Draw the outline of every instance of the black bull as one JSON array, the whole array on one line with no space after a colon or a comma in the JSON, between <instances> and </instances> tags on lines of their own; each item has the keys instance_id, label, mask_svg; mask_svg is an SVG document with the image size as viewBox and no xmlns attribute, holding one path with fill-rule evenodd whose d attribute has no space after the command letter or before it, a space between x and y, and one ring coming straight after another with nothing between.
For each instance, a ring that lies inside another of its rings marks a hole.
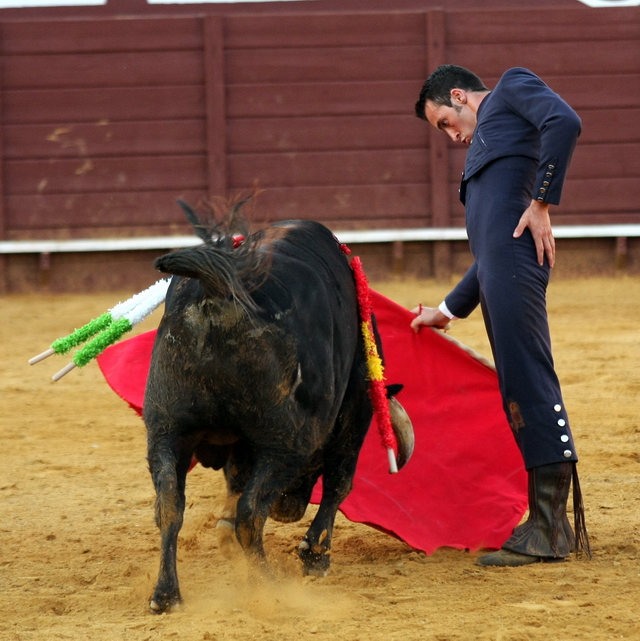
<instances>
[{"instance_id":1,"label":"black bull","mask_svg":"<svg viewBox=\"0 0 640 641\"><path fill-rule=\"evenodd\" d=\"M224 470L228 491L225 515L249 561L267 571L262 534L267 517L286 522L299 520L303 516L316 480L323 475L323 492L319 509L298 550L305 574L324 575L328 569L333 527L338 507L350 491L360 449L373 414L368 392L367 371L353 273L332 232L317 222L286 221L251 236L237 248L229 235L160 257L155 265L160 271L174 275L155 342L144 404L144 417L148 434L148 460L156 492L156 521L161 533L161 561L158 581L150 604L153 612L162 612L181 601L176 566L177 539L184 515L186 475L193 455L203 466ZM393 421L399 444L399 464L405 463L412 447L411 425L403 437Z\"/></svg>"}]
</instances>

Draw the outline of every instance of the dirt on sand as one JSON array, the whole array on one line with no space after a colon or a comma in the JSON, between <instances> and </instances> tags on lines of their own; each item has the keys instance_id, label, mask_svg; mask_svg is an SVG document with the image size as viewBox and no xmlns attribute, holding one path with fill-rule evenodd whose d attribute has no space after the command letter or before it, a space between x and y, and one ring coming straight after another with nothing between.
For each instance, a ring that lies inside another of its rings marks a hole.
<instances>
[{"instance_id":1,"label":"dirt on sand","mask_svg":"<svg viewBox=\"0 0 640 641\"><path fill-rule=\"evenodd\" d=\"M640 639L640 399L640 336L637 317L640 306L640 278L552 282L549 292L549 308L556 361L581 461L579 465L594 558L513 569L484 569L473 565L478 553L443 548L431 556L416 552L400 541L338 516L329 578L302 578L295 552L316 508L310 508L301 523L286 525L268 522L265 538L267 553L277 570L279 581L259 583L248 575L242 559L226 559L217 548L215 525L222 505L223 489L220 474L198 467L188 476L187 507L179 548L179 570L185 605L168 615L150 615L148 605L157 572L159 541L153 518L154 495L145 460L145 433L142 421L107 387L95 363L74 371L55 384L49 378L69 360L56 356L30 368L26 361L63 336L134 292L81 296L10 296L1 299L0 350L1 419L0 442L0 588L4 605L0 611L0 640L47 639L149 641L168 638L188 641L240 639L342 639L350 641L459 640ZM372 285L402 305L437 304L450 287L430 281L397 281ZM453 336L484 354L490 354L479 311L454 325ZM158 311L138 331L157 326Z\"/></svg>"}]
</instances>

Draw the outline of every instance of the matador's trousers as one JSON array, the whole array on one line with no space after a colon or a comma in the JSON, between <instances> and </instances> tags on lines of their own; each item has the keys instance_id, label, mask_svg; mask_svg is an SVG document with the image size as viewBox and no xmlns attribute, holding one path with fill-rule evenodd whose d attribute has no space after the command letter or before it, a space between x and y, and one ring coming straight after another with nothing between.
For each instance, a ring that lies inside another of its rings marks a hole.
<instances>
[{"instance_id":1,"label":"matador's trousers","mask_svg":"<svg viewBox=\"0 0 640 641\"><path fill-rule=\"evenodd\" d=\"M523 213L530 204L537 162L527 157L507 157L496 160L466 182L466 221L471 250L475 259L481 306L496 366L504 408L527 469L563 461L577 461L574 443L553 360L546 307L546 293L550 270L546 259L543 267L538 264L534 241L528 228L520 238L513 238L513 233Z\"/></svg>"}]
</instances>

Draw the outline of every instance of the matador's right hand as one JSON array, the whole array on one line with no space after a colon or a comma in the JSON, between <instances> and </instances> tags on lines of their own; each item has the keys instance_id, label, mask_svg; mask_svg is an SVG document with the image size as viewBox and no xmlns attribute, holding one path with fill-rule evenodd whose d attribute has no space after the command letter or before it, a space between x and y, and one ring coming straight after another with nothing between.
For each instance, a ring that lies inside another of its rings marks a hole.
<instances>
[{"instance_id":1,"label":"matador's right hand","mask_svg":"<svg viewBox=\"0 0 640 641\"><path fill-rule=\"evenodd\" d=\"M417 316L412 321L410 325L412 330L417 333L422 326L436 327L440 329L446 329L450 322L450 319L437 308L424 307L420 305L412 310L411 311Z\"/></svg>"}]
</instances>

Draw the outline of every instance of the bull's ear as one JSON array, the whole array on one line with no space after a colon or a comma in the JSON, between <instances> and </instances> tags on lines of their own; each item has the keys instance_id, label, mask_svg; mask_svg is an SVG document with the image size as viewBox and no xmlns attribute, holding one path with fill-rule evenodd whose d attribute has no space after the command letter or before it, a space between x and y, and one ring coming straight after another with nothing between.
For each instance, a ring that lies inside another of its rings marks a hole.
<instances>
[{"instance_id":1,"label":"bull's ear","mask_svg":"<svg viewBox=\"0 0 640 641\"><path fill-rule=\"evenodd\" d=\"M390 398L395 396L403 389L404 385L402 384L391 384L386 386L386 394L387 398Z\"/></svg>"},{"instance_id":2,"label":"bull's ear","mask_svg":"<svg viewBox=\"0 0 640 641\"><path fill-rule=\"evenodd\" d=\"M180 198L176 201L183 210L188 221L192 226L196 235L204 241L207 242L211 236L210 232L198 217L193 208Z\"/></svg>"}]
</instances>

